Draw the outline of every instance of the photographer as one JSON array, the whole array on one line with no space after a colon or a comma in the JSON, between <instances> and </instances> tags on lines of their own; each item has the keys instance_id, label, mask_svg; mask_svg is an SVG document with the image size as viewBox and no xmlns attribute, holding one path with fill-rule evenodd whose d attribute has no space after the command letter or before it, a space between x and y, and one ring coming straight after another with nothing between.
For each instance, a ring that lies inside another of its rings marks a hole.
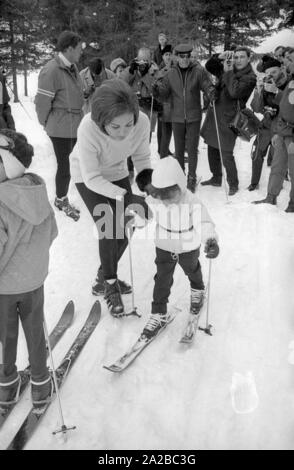
<instances>
[{"instance_id":1,"label":"photographer","mask_svg":"<svg viewBox=\"0 0 294 470\"><path fill-rule=\"evenodd\" d=\"M124 80L128 83L136 94L139 102L140 110L146 114L151 121L151 131L154 131L157 118L157 112L161 107L160 103L153 99L152 94L152 86L156 78L158 71L158 67L155 63L151 61L151 52L149 48L143 47L138 50L137 57L133 59L128 67L122 72L121 77Z\"/></svg>"},{"instance_id":2,"label":"photographer","mask_svg":"<svg viewBox=\"0 0 294 470\"><path fill-rule=\"evenodd\" d=\"M218 123L223 159L223 163L226 170L229 187L229 195L234 195L238 190L239 183L236 165L233 152L237 136L229 127L237 113L238 107L245 108L248 99L256 84L256 76L250 64L250 50L245 47L239 47L232 51L226 51L219 55L214 55L205 65L206 69L217 77L215 107ZM213 176L208 180L201 183L203 185L221 186L222 178L222 169L213 108L209 107L204 123L201 130L201 134L208 146L208 157L210 169Z\"/></svg>"},{"instance_id":3,"label":"photographer","mask_svg":"<svg viewBox=\"0 0 294 470\"><path fill-rule=\"evenodd\" d=\"M82 80L83 89L85 101L83 108L84 115L91 110L91 100L92 96L96 89L106 80L114 78L116 76L112 71L105 68L103 60L97 57L90 59L88 67L80 71L80 76Z\"/></svg>"},{"instance_id":4,"label":"photographer","mask_svg":"<svg viewBox=\"0 0 294 470\"><path fill-rule=\"evenodd\" d=\"M251 154L252 158L252 172L251 183L247 190L251 191L257 189L261 176L263 161L271 144L271 140L275 132L275 128L279 107L276 101L276 96L279 90L283 90L287 84L287 74L285 68L280 61L270 56L263 56L262 61L258 68L262 72L267 75L259 80L255 89L253 98L250 104L253 111L264 115L261 125L256 138L254 141Z\"/></svg>"}]
</instances>

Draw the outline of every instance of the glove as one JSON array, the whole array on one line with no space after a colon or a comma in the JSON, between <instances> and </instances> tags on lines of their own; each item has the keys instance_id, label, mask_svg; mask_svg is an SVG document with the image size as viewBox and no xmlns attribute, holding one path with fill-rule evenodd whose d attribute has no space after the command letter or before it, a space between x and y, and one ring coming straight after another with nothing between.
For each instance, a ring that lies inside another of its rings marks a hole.
<instances>
[{"instance_id":1,"label":"glove","mask_svg":"<svg viewBox=\"0 0 294 470\"><path fill-rule=\"evenodd\" d=\"M133 59L130 64L129 68L129 72L130 74L134 74L135 70L139 69L138 68L138 63L136 59Z\"/></svg>"},{"instance_id":2,"label":"glove","mask_svg":"<svg viewBox=\"0 0 294 470\"><path fill-rule=\"evenodd\" d=\"M141 192L145 192L148 194L149 194L148 189L148 187L151 183L151 181L153 169L148 168L143 170L136 176L136 183Z\"/></svg>"},{"instance_id":3,"label":"glove","mask_svg":"<svg viewBox=\"0 0 294 470\"><path fill-rule=\"evenodd\" d=\"M148 220L152 218L152 214L148 206L145 201L145 198L141 196L133 194L127 193L126 193L124 197L124 199L125 207L132 206L128 209L134 212L135 212L142 218Z\"/></svg>"},{"instance_id":4,"label":"glove","mask_svg":"<svg viewBox=\"0 0 294 470\"><path fill-rule=\"evenodd\" d=\"M206 257L212 259L217 257L219 253L219 246L216 239L212 238L211 238L207 240L204 249L205 254L206 252Z\"/></svg>"}]
</instances>

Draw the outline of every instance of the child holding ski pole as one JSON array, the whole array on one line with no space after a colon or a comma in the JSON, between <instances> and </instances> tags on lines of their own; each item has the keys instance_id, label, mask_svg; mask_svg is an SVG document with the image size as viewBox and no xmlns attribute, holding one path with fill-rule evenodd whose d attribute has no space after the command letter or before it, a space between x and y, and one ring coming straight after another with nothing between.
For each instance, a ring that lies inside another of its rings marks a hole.
<instances>
[{"instance_id":1,"label":"child holding ski pole","mask_svg":"<svg viewBox=\"0 0 294 470\"><path fill-rule=\"evenodd\" d=\"M158 162L154 170L146 169L137 174L136 182L140 190L149 194L145 200L151 210L156 221L156 233L155 237L156 253L155 261L157 269L154 280L153 298L150 317L143 331L143 335L149 338L156 335L161 328L168 322L167 305L173 280L174 270L178 262L190 281L191 290L190 315L199 315L204 299L204 286L199 258L201 241L205 243L204 248L207 258L216 258L219 253L218 239L215 228L206 208L195 194L186 188L186 177L177 160L172 157L166 157Z\"/></svg>"},{"instance_id":2,"label":"child holding ski pole","mask_svg":"<svg viewBox=\"0 0 294 470\"><path fill-rule=\"evenodd\" d=\"M33 148L27 141L26 137L22 134L9 129L1 129L0 134L0 408L4 409L17 401L21 383L21 378L17 370L16 361L19 321L21 320L27 343L31 373L32 397L33 405L37 407L50 400L52 389L51 378L46 363L47 353L43 325L43 309L44 299L43 284L48 272L49 248L53 240L57 235L57 227L53 211L48 200L45 183L38 175L24 172L31 164L33 153Z\"/></svg>"}]
</instances>

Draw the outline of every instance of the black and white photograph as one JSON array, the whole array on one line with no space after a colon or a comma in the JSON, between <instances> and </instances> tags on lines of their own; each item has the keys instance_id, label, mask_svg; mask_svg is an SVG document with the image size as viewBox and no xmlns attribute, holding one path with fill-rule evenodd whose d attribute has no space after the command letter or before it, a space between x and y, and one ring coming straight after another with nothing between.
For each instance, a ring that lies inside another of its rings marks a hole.
<instances>
[{"instance_id":1,"label":"black and white photograph","mask_svg":"<svg viewBox=\"0 0 294 470\"><path fill-rule=\"evenodd\" d=\"M0 450L94 451L95 465L134 467L143 464L196 465L200 451L294 450L294 0L0 0Z\"/></svg>"}]
</instances>

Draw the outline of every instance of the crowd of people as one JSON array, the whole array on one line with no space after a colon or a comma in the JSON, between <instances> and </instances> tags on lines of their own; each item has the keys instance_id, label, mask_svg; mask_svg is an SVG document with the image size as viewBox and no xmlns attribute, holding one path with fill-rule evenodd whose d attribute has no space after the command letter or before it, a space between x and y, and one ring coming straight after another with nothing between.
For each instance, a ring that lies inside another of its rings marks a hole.
<instances>
[{"instance_id":1,"label":"crowd of people","mask_svg":"<svg viewBox=\"0 0 294 470\"><path fill-rule=\"evenodd\" d=\"M289 175L292 185L287 212L294 212L294 48L279 47L271 54L263 55L254 72L251 63L251 51L245 46L213 55L202 67L192 44L183 43L172 46L163 32L158 35L158 45L154 51L147 47L140 47L135 58L130 63L119 57L112 60L108 69L100 56L92 57L86 67L79 71L78 65L82 50L82 38L74 32L65 31L58 37L57 54L41 69L35 102L38 119L52 142L57 162L55 207L74 220L79 221L80 211L67 199L71 177L99 232L99 265L92 291L94 295L104 295L110 314L117 318L125 314L122 294L132 293L132 286L117 278L118 263L126 248L137 217L144 220L155 219L156 271L150 317L141 334L152 338L168 321L167 307L176 263L180 264L190 283L190 315L197 316L203 304L205 291L199 259L201 243L208 259L219 255L218 237L213 223L204 205L195 194L197 186L198 143L201 134L206 144L211 177L201 182L202 185L221 186L225 170L230 197L239 190L238 172L233 152L237 136L230 126L238 111L246 108L249 98L253 94L251 105L253 111L264 116L258 127L252 149L252 180L248 189L252 191L258 188L264 157L271 165L267 198L255 202L275 204L285 178ZM54 387L46 364L46 348L43 327L43 284L47 274L50 245L57 234L55 218L47 196L44 182L39 176L26 172L33 155L33 149L22 134L16 131L10 108L4 77L0 75L1 85L0 118L0 328L1 361L0 366L0 406L6 407L17 401L21 380L15 365L18 333L18 317L23 324L27 342L31 369L32 399L35 407L40 407L50 399ZM153 170L149 153L151 136L156 127L159 159ZM135 170L137 187L144 196L134 194L132 189ZM175 147L174 154L170 149L172 135ZM185 151L189 155L186 175Z\"/></svg>"}]
</instances>

